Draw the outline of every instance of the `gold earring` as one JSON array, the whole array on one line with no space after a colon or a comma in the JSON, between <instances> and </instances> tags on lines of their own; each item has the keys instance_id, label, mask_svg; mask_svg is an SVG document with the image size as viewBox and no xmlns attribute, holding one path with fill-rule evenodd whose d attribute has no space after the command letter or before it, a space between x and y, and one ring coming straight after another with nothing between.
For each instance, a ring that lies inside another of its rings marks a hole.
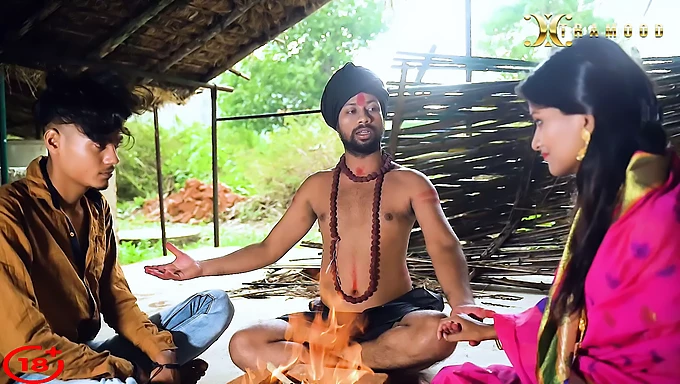
<instances>
[{"instance_id":1,"label":"gold earring","mask_svg":"<svg viewBox=\"0 0 680 384\"><path fill-rule=\"evenodd\" d=\"M590 131L589 131L584 128L583 130L582 128L581 136L584 142L585 143L583 147L579 152L576 157L577 161L582 161L585 156L591 137L591 135Z\"/></svg>"}]
</instances>

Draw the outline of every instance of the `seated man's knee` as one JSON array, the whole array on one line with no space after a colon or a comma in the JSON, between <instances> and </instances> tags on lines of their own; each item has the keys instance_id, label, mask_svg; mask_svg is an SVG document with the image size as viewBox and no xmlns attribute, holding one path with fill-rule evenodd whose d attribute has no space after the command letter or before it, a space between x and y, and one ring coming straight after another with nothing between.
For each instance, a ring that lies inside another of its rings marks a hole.
<instances>
[{"instance_id":1,"label":"seated man's knee","mask_svg":"<svg viewBox=\"0 0 680 384\"><path fill-rule=\"evenodd\" d=\"M255 369L255 366L257 358L257 344L258 335L251 330L247 329L243 329L236 332L231 338L229 344L229 352L231 360L236 366L245 371L247 369Z\"/></svg>"},{"instance_id":2,"label":"seated man's knee","mask_svg":"<svg viewBox=\"0 0 680 384\"><path fill-rule=\"evenodd\" d=\"M456 343L452 343L444 340L438 340L437 335L437 331L440 321L446 315L439 313L433 312L431 313L424 313L418 317L416 321L413 325L418 334L417 341L414 345L414 348L417 352L419 356L426 356L434 363L445 359L453 353L456 347Z\"/></svg>"}]
</instances>

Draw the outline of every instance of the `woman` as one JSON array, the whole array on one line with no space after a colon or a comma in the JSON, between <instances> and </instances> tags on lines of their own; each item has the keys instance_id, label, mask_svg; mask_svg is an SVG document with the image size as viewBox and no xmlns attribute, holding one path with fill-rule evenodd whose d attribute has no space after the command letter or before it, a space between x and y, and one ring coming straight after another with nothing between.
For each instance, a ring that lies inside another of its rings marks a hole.
<instances>
[{"instance_id":1,"label":"woman","mask_svg":"<svg viewBox=\"0 0 680 384\"><path fill-rule=\"evenodd\" d=\"M617 383L680 383L680 192L680 159L668 146L653 86L643 70L613 41L603 38L583 38L553 55L519 85L518 94L527 101L536 127L532 143L533 149L542 154L553 176L576 175L577 194L574 220L550 294L535 307L516 315L501 315L475 307L454 308L451 317L442 321L438 335L451 342L468 341L473 346L484 340L496 340L506 353L512 365L483 368L468 364L443 368L434 379L433 384L466 383ZM463 314L493 318L493 326L479 322Z\"/></svg>"}]
</instances>

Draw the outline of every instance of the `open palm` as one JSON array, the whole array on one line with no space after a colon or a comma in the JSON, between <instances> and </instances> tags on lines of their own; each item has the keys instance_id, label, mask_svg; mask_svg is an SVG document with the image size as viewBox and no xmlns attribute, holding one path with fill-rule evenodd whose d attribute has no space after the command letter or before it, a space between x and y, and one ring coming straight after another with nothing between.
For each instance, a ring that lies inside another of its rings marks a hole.
<instances>
[{"instance_id":1,"label":"open palm","mask_svg":"<svg viewBox=\"0 0 680 384\"><path fill-rule=\"evenodd\" d=\"M167 243L167 249L175 256L175 260L171 263L160 265L145 266L145 273L159 278L165 280L187 280L200 276L202 271L199 262L195 260L185 253L177 248L172 243Z\"/></svg>"}]
</instances>

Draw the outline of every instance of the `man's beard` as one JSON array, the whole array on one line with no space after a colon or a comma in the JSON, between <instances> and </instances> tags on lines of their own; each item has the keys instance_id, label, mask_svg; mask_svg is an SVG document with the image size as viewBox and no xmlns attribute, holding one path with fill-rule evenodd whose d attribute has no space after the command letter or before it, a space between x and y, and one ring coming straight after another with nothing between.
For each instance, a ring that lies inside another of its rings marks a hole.
<instances>
[{"instance_id":1,"label":"man's beard","mask_svg":"<svg viewBox=\"0 0 680 384\"><path fill-rule=\"evenodd\" d=\"M346 151L347 152L358 157L362 157L370 155L381 150L381 141L382 137L378 134L379 130L375 127L371 125L367 125L358 127L352 131L349 140L340 133L339 135L342 143ZM373 132L372 138L368 141L359 141L354 134L358 129L367 128Z\"/></svg>"}]
</instances>

